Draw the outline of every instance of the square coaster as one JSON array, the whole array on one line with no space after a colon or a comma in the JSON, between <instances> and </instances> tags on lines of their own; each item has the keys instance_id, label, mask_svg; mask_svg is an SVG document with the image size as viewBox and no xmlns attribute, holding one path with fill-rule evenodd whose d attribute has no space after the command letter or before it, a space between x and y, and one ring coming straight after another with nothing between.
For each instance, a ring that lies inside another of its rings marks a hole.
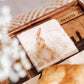
<instances>
[{"instance_id":1,"label":"square coaster","mask_svg":"<svg viewBox=\"0 0 84 84\"><path fill-rule=\"evenodd\" d=\"M84 50L79 53L71 57L63 62L61 63L64 64L84 64Z\"/></svg>"},{"instance_id":2,"label":"square coaster","mask_svg":"<svg viewBox=\"0 0 84 84\"><path fill-rule=\"evenodd\" d=\"M37 26L31 29L29 29L25 31L18 35L17 36L17 37L21 43L28 55L33 64L36 68L38 72L45 68L46 67L47 67L64 59L76 53L77 51L78 53L78 50L72 41L60 25L57 20L53 19L51 20L39 25L40 26Z\"/></svg>"}]
</instances>

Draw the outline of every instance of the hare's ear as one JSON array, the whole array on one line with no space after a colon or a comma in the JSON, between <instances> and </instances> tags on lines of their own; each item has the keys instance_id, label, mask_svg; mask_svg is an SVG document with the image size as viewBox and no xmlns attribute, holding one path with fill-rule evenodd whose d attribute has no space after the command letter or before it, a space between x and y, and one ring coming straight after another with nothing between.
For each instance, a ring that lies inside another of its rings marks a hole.
<instances>
[{"instance_id":1,"label":"hare's ear","mask_svg":"<svg viewBox=\"0 0 84 84\"><path fill-rule=\"evenodd\" d=\"M40 36L41 32L41 28L39 28L37 32L37 36Z\"/></svg>"}]
</instances>

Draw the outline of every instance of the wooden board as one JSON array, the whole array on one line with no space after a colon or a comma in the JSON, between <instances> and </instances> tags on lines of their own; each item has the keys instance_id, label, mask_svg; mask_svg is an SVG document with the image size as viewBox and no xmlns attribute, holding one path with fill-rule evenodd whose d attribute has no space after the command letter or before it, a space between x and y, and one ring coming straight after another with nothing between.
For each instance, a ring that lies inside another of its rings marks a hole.
<instances>
[{"instance_id":1,"label":"wooden board","mask_svg":"<svg viewBox=\"0 0 84 84\"><path fill-rule=\"evenodd\" d=\"M76 34L77 30L81 35L83 39L84 37L84 31L83 33L84 29L84 21L83 23L84 17L84 13L80 7L79 6L75 6L71 8L70 9L65 11L61 13L56 15L57 16L50 17L53 18L57 19L62 26L69 36L71 39L72 35L74 37L76 41L79 41L79 39L77 35ZM72 32L72 30L73 30L73 31Z\"/></svg>"},{"instance_id":2,"label":"wooden board","mask_svg":"<svg viewBox=\"0 0 84 84\"><path fill-rule=\"evenodd\" d=\"M84 14L80 7L78 6L74 6L70 8L69 9L64 11L60 13L55 15L52 17L51 18L57 19L61 25L71 20L77 18L75 17L79 17L79 16Z\"/></svg>"},{"instance_id":3,"label":"wooden board","mask_svg":"<svg viewBox=\"0 0 84 84\"><path fill-rule=\"evenodd\" d=\"M76 41L79 41L79 39L77 35L76 34L77 30L81 35L83 39L84 37L84 27L83 27L78 19L80 19L82 22L81 17L80 15L80 17L71 21L66 24L62 25L62 26L69 36L71 39L72 35L74 37ZM84 17L83 15L82 17Z\"/></svg>"}]
</instances>

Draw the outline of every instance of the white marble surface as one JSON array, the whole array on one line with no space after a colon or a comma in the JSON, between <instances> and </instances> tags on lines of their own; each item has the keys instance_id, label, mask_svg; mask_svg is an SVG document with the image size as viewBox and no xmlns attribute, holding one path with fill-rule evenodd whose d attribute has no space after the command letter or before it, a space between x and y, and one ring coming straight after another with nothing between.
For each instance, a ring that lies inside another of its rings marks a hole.
<instances>
[{"instance_id":1,"label":"white marble surface","mask_svg":"<svg viewBox=\"0 0 84 84\"><path fill-rule=\"evenodd\" d=\"M58 62L63 59L76 53L77 52L78 52L77 48L76 47L70 39L66 33L59 24L57 20L53 19L51 20L46 22L40 25L33 28L22 33L18 35L17 36L19 40L23 46L25 50L30 58L32 62L37 69L39 71L46 67L51 65L57 62ZM37 39L39 39L37 36L37 32L39 28L41 28L40 40L40 47L37 47ZM41 45L44 45L45 44L46 45L42 48L41 49ZM43 42L43 40L41 40L42 39L44 39L44 44ZM39 48L39 52L38 50ZM46 55L45 53L46 51Z\"/></svg>"},{"instance_id":2,"label":"white marble surface","mask_svg":"<svg viewBox=\"0 0 84 84\"><path fill-rule=\"evenodd\" d=\"M61 63L64 64L84 64L84 50L79 53L71 57L63 62Z\"/></svg>"},{"instance_id":3,"label":"white marble surface","mask_svg":"<svg viewBox=\"0 0 84 84\"><path fill-rule=\"evenodd\" d=\"M6 5L10 6L11 9L11 13L13 17L17 16L26 12L28 12L32 10L33 9L38 8L47 2L49 0L0 0L0 8L5 5Z\"/></svg>"}]
</instances>

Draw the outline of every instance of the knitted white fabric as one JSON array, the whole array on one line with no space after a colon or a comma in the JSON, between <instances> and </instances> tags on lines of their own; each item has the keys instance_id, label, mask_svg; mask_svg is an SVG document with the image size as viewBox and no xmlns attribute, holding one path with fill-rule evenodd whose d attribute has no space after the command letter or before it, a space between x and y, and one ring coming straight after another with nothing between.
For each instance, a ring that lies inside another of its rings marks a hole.
<instances>
[{"instance_id":1,"label":"knitted white fabric","mask_svg":"<svg viewBox=\"0 0 84 84\"><path fill-rule=\"evenodd\" d=\"M83 3L84 5L84 0L80 0L82 4Z\"/></svg>"},{"instance_id":2,"label":"knitted white fabric","mask_svg":"<svg viewBox=\"0 0 84 84\"><path fill-rule=\"evenodd\" d=\"M30 21L40 17L52 11L57 9L58 8L63 6L73 1L74 0L49 0L47 4L44 5L44 6L37 9L35 9L31 11L19 16L12 19L10 29L9 27L9 31L16 28L21 26L25 24L26 23L30 22Z\"/></svg>"}]
</instances>

